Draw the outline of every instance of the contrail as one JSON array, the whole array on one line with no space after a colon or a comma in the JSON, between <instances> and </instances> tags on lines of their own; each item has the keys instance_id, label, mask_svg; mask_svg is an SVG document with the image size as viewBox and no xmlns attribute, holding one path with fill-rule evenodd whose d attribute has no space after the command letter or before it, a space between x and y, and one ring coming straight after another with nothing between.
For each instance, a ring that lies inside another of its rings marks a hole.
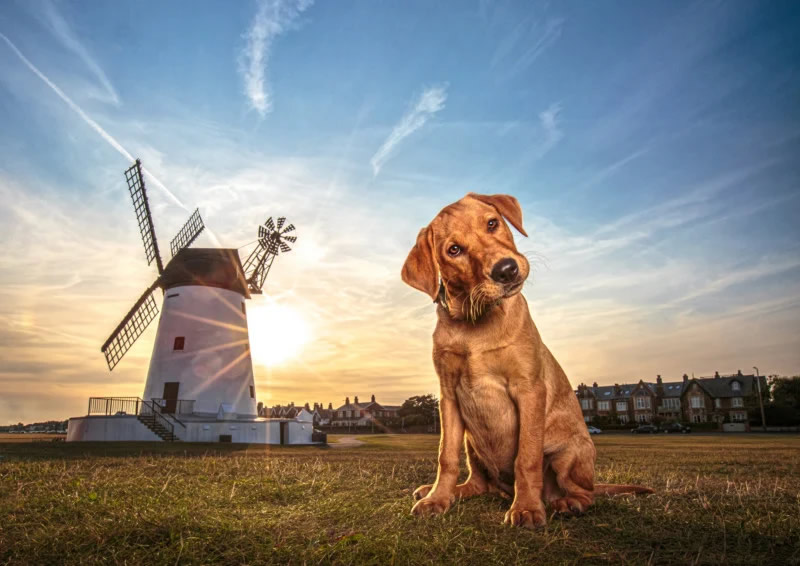
<instances>
[{"instance_id":1,"label":"contrail","mask_svg":"<svg viewBox=\"0 0 800 566\"><path fill-rule=\"evenodd\" d=\"M134 161L135 159L118 141L109 134L95 121L90 117L76 104L56 85L51 81L34 65L30 62L7 36L0 32L0 36L25 65L44 82L75 112L108 143L129 161ZM143 170L157 187L158 187L176 204L188 212L189 208L158 179L150 172L145 167Z\"/></svg>"}]
</instances>

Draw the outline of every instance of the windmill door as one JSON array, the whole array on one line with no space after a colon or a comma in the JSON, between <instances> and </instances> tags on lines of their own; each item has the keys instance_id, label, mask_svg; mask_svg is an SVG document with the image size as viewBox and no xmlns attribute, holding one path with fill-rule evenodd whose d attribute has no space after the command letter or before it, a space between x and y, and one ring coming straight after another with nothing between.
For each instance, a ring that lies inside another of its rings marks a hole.
<instances>
[{"instance_id":1,"label":"windmill door","mask_svg":"<svg viewBox=\"0 0 800 566\"><path fill-rule=\"evenodd\" d=\"M280 422L280 444L283 445L288 444L288 422Z\"/></svg>"},{"instance_id":2,"label":"windmill door","mask_svg":"<svg viewBox=\"0 0 800 566\"><path fill-rule=\"evenodd\" d=\"M178 393L180 382L164 382L162 413L175 414L177 407Z\"/></svg>"}]
</instances>

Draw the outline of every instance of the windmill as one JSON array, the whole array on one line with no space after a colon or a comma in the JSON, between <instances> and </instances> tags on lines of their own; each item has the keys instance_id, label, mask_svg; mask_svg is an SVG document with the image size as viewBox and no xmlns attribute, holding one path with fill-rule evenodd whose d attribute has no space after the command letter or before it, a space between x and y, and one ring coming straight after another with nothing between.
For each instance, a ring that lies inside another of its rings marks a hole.
<instances>
[{"instance_id":1,"label":"windmill","mask_svg":"<svg viewBox=\"0 0 800 566\"><path fill-rule=\"evenodd\" d=\"M165 267L162 263L143 176L141 163L138 159L125 173L145 250L147 264L157 263L158 276L135 303L102 346L109 370L113 370L158 314L154 293L159 288L165 294L143 397L146 402L156 401L163 413L213 416L254 417L257 411L245 302L254 293L260 294L268 272L279 252L289 252L297 237L285 235L295 229L291 224L284 228L285 218L279 218L277 228L270 217L258 231L258 244L243 268L237 249L189 248L205 227L197 209L170 243L171 258Z\"/></svg>"}]
</instances>

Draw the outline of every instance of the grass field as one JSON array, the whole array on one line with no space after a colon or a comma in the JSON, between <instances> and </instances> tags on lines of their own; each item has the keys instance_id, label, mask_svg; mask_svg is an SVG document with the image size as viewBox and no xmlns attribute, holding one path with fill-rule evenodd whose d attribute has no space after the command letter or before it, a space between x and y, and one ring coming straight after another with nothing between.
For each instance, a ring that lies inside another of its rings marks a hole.
<instances>
[{"instance_id":1,"label":"grass field","mask_svg":"<svg viewBox=\"0 0 800 566\"><path fill-rule=\"evenodd\" d=\"M427 435L357 437L364 444L339 448L275 447L235 445L139 444L68 444L41 438L28 442L0 440L0 564L113 563L200 564L219 563L242 564L405 564L409 563L498 564L520 563L557 564L800 564L800 439L796 436L597 436L599 481L648 484L657 490L653 496L602 498L583 518L551 519L543 531L518 530L501 524L508 502L490 495L463 501L442 517L421 520L409 516L412 489L434 478L437 438Z\"/></svg>"}]
</instances>

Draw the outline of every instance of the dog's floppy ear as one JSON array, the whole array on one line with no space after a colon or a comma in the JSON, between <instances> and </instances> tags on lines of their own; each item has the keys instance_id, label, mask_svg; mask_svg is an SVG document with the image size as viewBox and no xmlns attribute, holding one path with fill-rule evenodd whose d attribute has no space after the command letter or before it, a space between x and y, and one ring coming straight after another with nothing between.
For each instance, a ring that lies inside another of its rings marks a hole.
<instances>
[{"instance_id":1,"label":"dog's floppy ear","mask_svg":"<svg viewBox=\"0 0 800 566\"><path fill-rule=\"evenodd\" d=\"M495 207L501 215L507 219L521 234L527 237L527 234L523 227L522 218L522 212L519 203L515 197L503 194L485 195L473 193L469 193L468 196Z\"/></svg>"},{"instance_id":2,"label":"dog's floppy ear","mask_svg":"<svg viewBox=\"0 0 800 566\"><path fill-rule=\"evenodd\" d=\"M439 288L438 271L433 252L433 230L429 226L420 230L416 243L409 254L402 269L402 278L404 282L413 287L428 294L435 301L437 297Z\"/></svg>"}]
</instances>

